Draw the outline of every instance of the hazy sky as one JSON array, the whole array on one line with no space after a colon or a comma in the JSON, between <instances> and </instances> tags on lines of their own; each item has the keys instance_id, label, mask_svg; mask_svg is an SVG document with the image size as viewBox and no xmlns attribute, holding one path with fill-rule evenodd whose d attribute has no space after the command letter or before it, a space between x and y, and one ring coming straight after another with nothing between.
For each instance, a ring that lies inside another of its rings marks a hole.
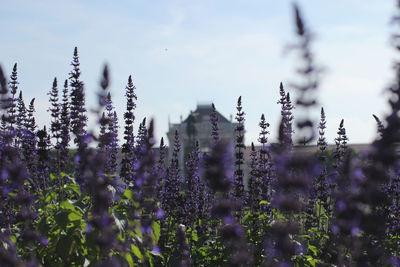
<instances>
[{"instance_id":1,"label":"hazy sky","mask_svg":"<svg viewBox=\"0 0 400 267\"><path fill-rule=\"evenodd\" d=\"M145 117L155 117L157 138L161 138L168 129L168 117L174 122L179 122L180 114L184 117L195 108L197 103L214 102L218 110L227 117L235 112L236 100L241 94L246 115L246 143L256 141L259 129L258 122L262 112L271 124L272 139L276 139L280 108L276 103L279 97L279 82L286 84L295 79L296 54L284 55L284 48L295 40L294 35L292 1L262 0L185 0L151 1L147 0L95 1L70 1L15 0L3 2L0 6L0 24L2 28L0 46L0 63L9 74L14 62L18 62L20 87L23 91L25 100L36 97L38 124L42 125L49 121L47 93L51 87L53 78L57 77L61 85L71 68L70 64L74 47L78 46L88 108L95 106L100 74L104 64L108 62L111 72L111 92L123 127L122 117L125 107L124 90L128 76L132 74L138 98L136 115L139 120ZM387 109L385 89L393 76L391 68L394 54L389 45L389 35L394 30L389 23L394 11L395 1L385 0L337 0L333 1L305 0L299 2L308 26L316 36L313 46L317 63L325 68L318 98L319 104L324 106L328 122L327 137L332 144L340 121L344 117L348 137L352 143L370 142L375 136L376 126L371 114L376 114L383 118Z\"/></svg>"}]
</instances>

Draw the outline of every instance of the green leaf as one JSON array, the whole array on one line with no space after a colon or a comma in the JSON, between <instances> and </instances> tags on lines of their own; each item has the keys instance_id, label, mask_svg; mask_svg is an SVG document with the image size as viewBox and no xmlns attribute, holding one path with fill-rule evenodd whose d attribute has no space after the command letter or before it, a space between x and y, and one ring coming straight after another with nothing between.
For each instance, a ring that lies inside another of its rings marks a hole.
<instances>
[{"instance_id":1,"label":"green leaf","mask_svg":"<svg viewBox=\"0 0 400 267\"><path fill-rule=\"evenodd\" d=\"M268 217L267 215L263 214L262 214L257 217L259 218L257 219L262 220Z\"/></svg>"},{"instance_id":2,"label":"green leaf","mask_svg":"<svg viewBox=\"0 0 400 267\"><path fill-rule=\"evenodd\" d=\"M136 238L140 238L140 241L143 237L143 235L141 230L138 224L134 229L134 232L136 236Z\"/></svg>"},{"instance_id":3,"label":"green leaf","mask_svg":"<svg viewBox=\"0 0 400 267\"><path fill-rule=\"evenodd\" d=\"M132 201L133 203L134 201L133 196L133 192L131 190L127 189L123 194L123 196Z\"/></svg>"},{"instance_id":4,"label":"green leaf","mask_svg":"<svg viewBox=\"0 0 400 267\"><path fill-rule=\"evenodd\" d=\"M75 208L73 204L68 200L61 202L60 205L61 208L70 210L75 211Z\"/></svg>"},{"instance_id":5,"label":"green leaf","mask_svg":"<svg viewBox=\"0 0 400 267\"><path fill-rule=\"evenodd\" d=\"M308 245L308 249L313 252L314 256L318 255L317 254L317 250L318 251L317 247L316 247L312 245Z\"/></svg>"},{"instance_id":6,"label":"green leaf","mask_svg":"<svg viewBox=\"0 0 400 267\"><path fill-rule=\"evenodd\" d=\"M267 205L270 203L268 201L264 200L263 200L259 202L259 205L263 205L263 204Z\"/></svg>"},{"instance_id":7,"label":"green leaf","mask_svg":"<svg viewBox=\"0 0 400 267\"><path fill-rule=\"evenodd\" d=\"M57 196L56 192L51 192L51 193L47 195L45 201L44 201L45 203L49 203L53 200L57 198Z\"/></svg>"},{"instance_id":8,"label":"green leaf","mask_svg":"<svg viewBox=\"0 0 400 267\"><path fill-rule=\"evenodd\" d=\"M52 181L56 179L56 176L52 173L50 173L50 180Z\"/></svg>"},{"instance_id":9,"label":"green leaf","mask_svg":"<svg viewBox=\"0 0 400 267\"><path fill-rule=\"evenodd\" d=\"M134 266L134 262L132 257L130 253L126 253L125 256L125 258L129 266L129 267L133 267Z\"/></svg>"},{"instance_id":10,"label":"green leaf","mask_svg":"<svg viewBox=\"0 0 400 267\"><path fill-rule=\"evenodd\" d=\"M320 262L319 261L318 259L314 259L313 257L307 255L306 258L310 265L314 267L317 265L315 264Z\"/></svg>"},{"instance_id":11,"label":"green leaf","mask_svg":"<svg viewBox=\"0 0 400 267\"><path fill-rule=\"evenodd\" d=\"M63 172L60 172L60 176L63 178L66 178L73 182L74 182L74 178L71 176Z\"/></svg>"},{"instance_id":12,"label":"green leaf","mask_svg":"<svg viewBox=\"0 0 400 267\"><path fill-rule=\"evenodd\" d=\"M80 186L76 184L71 183L66 185L65 184L65 189L68 189L74 192L79 195L81 195Z\"/></svg>"},{"instance_id":13,"label":"green leaf","mask_svg":"<svg viewBox=\"0 0 400 267\"><path fill-rule=\"evenodd\" d=\"M192 240L196 242L198 241L198 236L196 231L192 231Z\"/></svg>"},{"instance_id":14,"label":"green leaf","mask_svg":"<svg viewBox=\"0 0 400 267\"><path fill-rule=\"evenodd\" d=\"M156 240L154 241L158 241L160 237L160 224L156 222L153 222L152 224L152 228L155 235Z\"/></svg>"},{"instance_id":15,"label":"green leaf","mask_svg":"<svg viewBox=\"0 0 400 267\"><path fill-rule=\"evenodd\" d=\"M250 214L246 214L248 215L245 215L242 219L243 222L247 222L249 219L250 217L251 219L251 215Z\"/></svg>"},{"instance_id":16,"label":"green leaf","mask_svg":"<svg viewBox=\"0 0 400 267\"><path fill-rule=\"evenodd\" d=\"M131 247L131 249L135 256L141 260L142 260L143 256L140 250L136 245L132 244Z\"/></svg>"},{"instance_id":17,"label":"green leaf","mask_svg":"<svg viewBox=\"0 0 400 267\"><path fill-rule=\"evenodd\" d=\"M82 218L80 214L75 212L70 212L72 213L69 213L68 217L69 221L77 221L82 219L80 218Z\"/></svg>"}]
</instances>

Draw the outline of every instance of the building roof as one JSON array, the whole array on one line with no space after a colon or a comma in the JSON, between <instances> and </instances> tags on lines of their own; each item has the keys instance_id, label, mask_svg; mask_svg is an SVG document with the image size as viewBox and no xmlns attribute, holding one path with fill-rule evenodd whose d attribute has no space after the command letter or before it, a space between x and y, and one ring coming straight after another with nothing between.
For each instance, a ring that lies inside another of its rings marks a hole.
<instances>
[{"instance_id":1,"label":"building roof","mask_svg":"<svg viewBox=\"0 0 400 267\"><path fill-rule=\"evenodd\" d=\"M210 119L210 115L212 111L212 104L198 104L195 111L191 112L187 118L183 121L184 123L193 122L197 123L202 122L209 121ZM217 111L218 122L221 123L229 123L231 122L222 115L222 114Z\"/></svg>"}]
</instances>

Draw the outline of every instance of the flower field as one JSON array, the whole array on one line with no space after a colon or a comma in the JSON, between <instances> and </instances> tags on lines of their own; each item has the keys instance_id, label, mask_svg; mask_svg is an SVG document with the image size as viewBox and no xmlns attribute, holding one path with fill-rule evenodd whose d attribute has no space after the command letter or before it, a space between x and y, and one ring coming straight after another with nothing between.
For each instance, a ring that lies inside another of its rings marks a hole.
<instances>
[{"instance_id":1,"label":"flower field","mask_svg":"<svg viewBox=\"0 0 400 267\"><path fill-rule=\"evenodd\" d=\"M55 79L48 94L50 119L47 126L38 126L35 119L35 99L26 100L19 85L17 63L9 76L0 68L0 200L0 266L312 266L400 266L400 163L397 149L400 142L400 61L394 65L395 78L388 90L390 113L382 120L374 115L370 117L377 122L376 138L368 153L355 153L349 148L344 119L338 127L334 151L329 151L325 131L327 122L325 113L315 97L322 69L316 65L311 47L313 39L298 7L294 6L296 42L289 47L299 56L295 82L289 86L296 92L294 98L281 82L277 90L277 106L281 111L278 143L271 143L269 139L269 124L262 113L259 124L260 137L251 144L249 173L245 173L245 109L240 96L237 100L235 138L233 143L221 142L216 106L210 115L212 144L209 153L201 152L198 142L180 166L181 134L176 132L170 155L162 138L159 148L155 149L154 122L144 119L140 123L134 115L139 94L130 75L125 88L126 104L123 122L119 122L109 88L109 69L104 67L97 95L98 105L91 112L86 109L84 84L82 80L78 51L75 46L68 79L62 82ZM316 145L319 151L305 156L294 152L294 145ZM94 114L98 129L88 130L88 111ZM310 110L320 110L320 122L311 120ZM392 37L395 49L400 50L399 34ZM398 27L400 16L393 18Z\"/></svg>"}]
</instances>

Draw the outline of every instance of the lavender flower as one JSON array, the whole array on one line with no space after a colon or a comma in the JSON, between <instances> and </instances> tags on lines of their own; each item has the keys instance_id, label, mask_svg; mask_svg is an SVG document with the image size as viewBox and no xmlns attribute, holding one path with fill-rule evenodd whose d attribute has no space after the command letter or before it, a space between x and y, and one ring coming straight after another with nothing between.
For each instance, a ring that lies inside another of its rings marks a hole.
<instances>
[{"instance_id":1,"label":"lavender flower","mask_svg":"<svg viewBox=\"0 0 400 267\"><path fill-rule=\"evenodd\" d=\"M258 161L257 152L255 149L253 141L251 144L251 149L250 156L251 160L250 169L248 187L249 188L248 193L248 203L250 206L253 212L254 212L258 211L260 206L259 204L262 199L262 197L263 183L261 183L260 170L258 165Z\"/></svg>"},{"instance_id":2,"label":"lavender flower","mask_svg":"<svg viewBox=\"0 0 400 267\"><path fill-rule=\"evenodd\" d=\"M180 192L181 182L181 178L179 166L179 162L178 158L181 146L178 131L176 131L175 134L174 147L170 164L167 170L166 178L164 182L163 188L163 192L162 205L167 217L176 218L179 222L182 218L183 214L183 207L182 198Z\"/></svg>"},{"instance_id":3,"label":"lavender flower","mask_svg":"<svg viewBox=\"0 0 400 267\"><path fill-rule=\"evenodd\" d=\"M6 121L6 116L4 114L1 116L0 133L1 138L0 141L0 148L2 148L7 145L7 140L8 140L7 136L8 131Z\"/></svg>"},{"instance_id":4,"label":"lavender flower","mask_svg":"<svg viewBox=\"0 0 400 267\"><path fill-rule=\"evenodd\" d=\"M80 174L81 182L84 182L85 189L91 198L91 215L88 221L88 227L92 229L86 233L94 241L98 248L99 254L99 260L100 264L108 264L112 262L111 251L122 251L119 241L118 234L118 230L113 218L110 214L109 209L114 198L110 188L119 188L118 182L113 176L105 173L105 169L108 161L107 154L102 151L97 151L91 148L86 148L77 153L80 156L78 173ZM103 94L106 90L109 83L108 68L105 66L101 83L102 92L98 95L99 105L97 115L100 116L100 112L106 103L103 98ZM88 142L85 146L90 143L90 138Z\"/></svg>"},{"instance_id":5,"label":"lavender flower","mask_svg":"<svg viewBox=\"0 0 400 267\"><path fill-rule=\"evenodd\" d=\"M262 114L259 125L261 129L260 130L258 141L262 144L259 153L258 170L259 178L259 183L255 186L260 187L261 193L261 200L265 200L270 202L271 198L272 190L272 170L271 157L269 149L267 146L268 140L269 131L267 130L270 125L265 120L264 114ZM270 205L264 205L265 211L270 212Z\"/></svg>"},{"instance_id":6,"label":"lavender flower","mask_svg":"<svg viewBox=\"0 0 400 267\"><path fill-rule=\"evenodd\" d=\"M164 142L164 138L162 137L160 141L159 153L158 158L157 164L155 166L157 175L159 178L159 182L156 186L157 198L160 201L162 197L163 185L165 182L165 177L166 173L165 162L167 150L165 145Z\"/></svg>"},{"instance_id":7,"label":"lavender flower","mask_svg":"<svg viewBox=\"0 0 400 267\"><path fill-rule=\"evenodd\" d=\"M47 188L48 178L50 165L49 167L49 158L50 160L49 153L50 141L50 137L47 132L46 127L44 125L43 129L38 131L37 133L38 141L37 145L38 145L37 153L38 157L38 175L40 183L41 188Z\"/></svg>"},{"instance_id":8,"label":"lavender flower","mask_svg":"<svg viewBox=\"0 0 400 267\"><path fill-rule=\"evenodd\" d=\"M320 203L319 207L324 207L326 214L331 215L331 204L327 201L333 199L330 195L330 189L331 185L328 184L327 175L327 168L326 164L327 152L327 142L325 136L326 120L325 113L323 108L321 108L321 117L319 125L319 136L317 144L320 150L318 158L319 158L322 169L321 173L317 176L314 182L313 188L315 189L316 193L316 197ZM322 225L321 224L321 218L318 218L318 226ZM321 210L317 213L321 215Z\"/></svg>"},{"instance_id":9,"label":"lavender flower","mask_svg":"<svg viewBox=\"0 0 400 267\"><path fill-rule=\"evenodd\" d=\"M102 108L108 105L109 105L109 109L112 109L112 103L110 103L111 99L112 98L108 99L108 97L111 97L109 91L107 94L107 90L109 86L109 74L108 65L106 64L103 69L102 76L100 83L100 90L98 93L98 105L99 109L97 111L98 113L101 112Z\"/></svg>"},{"instance_id":10,"label":"lavender flower","mask_svg":"<svg viewBox=\"0 0 400 267\"><path fill-rule=\"evenodd\" d=\"M335 140L336 148L333 153L334 157L336 161L334 166L336 169L340 169L340 165L342 164L343 158L347 150L347 142L348 140L344 126L344 120L342 119L339 126L337 134L338 134L338 136Z\"/></svg>"},{"instance_id":11,"label":"lavender flower","mask_svg":"<svg viewBox=\"0 0 400 267\"><path fill-rule=\"evenodd\" d=\"M377 124L377 131L380 135L382 138L384 126L382 122L377 116L373 114L373 116Z\"/></svg>"},{"instance_id":12,"label":"lavender flower","mask_svg":"<svg viewBox=\"0 0 400 267\"><path fill-rule=\"evenodd\" d=\"M214 103L212 103L212 111L210 114L210 120L212 128L211 135L214 141L214 143L216 143L218 142L220 138L219 135L218 120L218 116Z\"/></svg>"},{"instance_id":13,"label":"lavender flower","mask_svg":"<svg viewBox=\"0 0 400 267\"><path fill-rule=\"evenodd\" d=\"M16 111L17 101L16 95L18 88L18 83L19 85L18 78L17 67L17 63L15 63L13 69L12 73L10 77L9 88L10 86L11 97L9 100L8 118L10 135L15 136L14 129L14 125L16 122L16 115L17 109Z\"/></svg>"},{"instance_id":14,"label":"lavender flower","mask_svg":"<svg viewBox=\"0 0 400 267\"><path fill-rule=\"evenodd\" d=\"M69 161L69 151L68 146L69 148L70 134L69 135L70 127L70 114L69 110L70 106L69 107L68 86L68 80L65 80L64 85L61 108L60 113L60 140L61 138L60 145L60 170L65 171L63 172L70 170L68 165Z\"/></svg>"},{"instance_id":15,"label":"lavender flower","mask_svg":"<svg viewBox=\"0 0 400 267\"><path fill-rule=\"evenodd\" d=\"M95 242L98 247L101 258L100 261L106 261L109 259L111 250L120 250L118 239L118 231L113 219L109 213L109 209L113 198L112 193L109 188L112 187L117 188L118 186L112 176L103 175L104 169L98 166L104 166L106 158L105 158L103 153L97 153L92 147L84 150L81 159L81 167L80 171L83 181L86 181L86 184L91 186L86 186L85 189L92 199L91 211L91 215L88 220L89 226L92 230L86 234Z\"/></svg>"},{"instance_id":16,"label":"lavender flower","mask_svg":"<svg viewBox=\"0 0 400 267\"><path fill-rule=\"evenodd\" d=\"M134 111L136 107L135 100L137 100L137 97L135 93L135 87L133 84L131 75L130 77L129 75L128 82L126 89L127 106L126 110L127 110L124 114L125 124L124 137L123 137L125 141L122 147L122 159L121 163L120 176L124 179L126 183L133 182L133 168L132 163L134 160L134 142L133 125L135 118L133 111Z\"/></svg>"},{"instance_id":17,"label":"lavender flower","mask_svg":"<svg viewBox=\"0 0 400 267\"><path fill-rule=\"evenodd\" d=\"M107 145L109 140L108 139L107 132L106 134L108 120L106 117L105 112L102 112L102 115L99 121L100 126L99 139L98 148L103 152L105 152Z\"/></svg>"},{"instance_id":18,"label":"lavender flower","mask_svg":"<svg viewBox=\"0 0 400 267\"><path fill-rule=\"evenodd\" d=\"M157 184L159 184L159 178L158 173L154 171L155 157L152 148L155 142L153 133L154 131L154 121L151 119L148 129L148 134L142 148L142 157L140 162L138 162L138 167L136 171L136 183L141 185L135 192L136 197L142 212L140 216L141 228L143 239L142 244L144 248L153 249L158 245L153 240L154 233L151 227L153 222L159 218L159 213L163 212L159 207L156 199L157 193Z\"/></svg>"},{"instance_id":19,"label":"lavender flower","mask_svg":"<svg viewBox=\"0 0 400 267\"><path fill-rule=\"evenodd\" d=\"M60 140L59 141L60 135L61 126L60 123L60 112L61 112L58 95L57 80L57 78L54 78L53 85L51 91L47 94L51 95L49 100L52 106L48 109L50 110L52 119L51 124L51 128L52 136L55 140L56 141L55 148L58 149Z\"/></svg>"},{"instance_id":20,"label":"lavender flower","mask_svg":"<svg viewBox=\"0 0 400 267\"><path fill-rule=\"evenodd\" d=\"M199 147L199 143L196 141L194 150L190 153L188 158L186 162L185 191L185 212L186 216L184 221L185 225L190 226L193 230L193 227L197 221L199 217L199 205L204 193L200 191L200 182L199 166L200 162L199 153L200 155Z\"/></svg>"},{"instance_id":21,"label":"lavender flower","mask_svg":"<svg viewBox=\"0 0 400 267\"><path fill-rule=\"evenodd\" d=\"M135 156L135 160L140 160L140 159L142 155L142 148L145 144L147 136L146 119L145 117L142 122L142 123L139 124L139 126L136 143L134 150Z\"/></svg>"},{"instance_id":22,"label":"lavender flower","mask_svg":"<svg viewBox=\"0 0 400 267\"><path fill-rule=\"evenodd\" d=\"M244 140L244 112L242 111L241 96L238 98L236 110L237 109L236 119L238 123L235 129L236 136L235 151L235 167L236 165L234 184L234 190L233 194L236 200L241 202L243 201L244 191L243 177L244 177L243 167L244 161L244 155L243 150L245 149Z\"/></svg>"},{"instance_id":23,"label":"lavender flower","mask_svg":"<svg viewBox=\"0 0 400 267\"><path fill-rule=\"evenodd\" d=\"M7 82L5 76L1 67L0 68L0 105L1 127L1 131L2 135L1 144L3 146L9 145L11 143L12 139L12 135L9 130L8 124L10 119L7 111L9 110L10 106L10 99L8 95L8 91Z\"/></svg>"},{"instance_id":24,"label":"lavender flower","mask_svg":"<svg viewBox=\"0 0 400 267\"><path fill-rule=\"evenodd\" d=\"M323 107L321 107L321 117L319 125L319 136L317 144L321 153L325 152L327 148L327 142L325 137L326 119L325 113Z\"/></svg>"},{"instance_id":25,"label":"lavender flower","mask_svg":"<svg viewBox=\"0 0 400 267\"><path fill-rule=\"evenodd\" d=\"M261 115L261 116L259 125L261 129L258 140L261 144L263 149L262 153L260 150L260 154L266 161L268 157L267 149L266 146L268 142L268 138L269 132L267 129L270 125L270 124L266 122L264 114Z\"/></svg>"},{"instance_id":26,"label":"lavender flower","mask_svg":"<svg viewBox=\"0 0 400 267\"><path fill-rule=\"evenodd\" d=\"M114 174L116 173L118 165L117 160L119 148L118 143L119 142L118 137L118 127L119 129L118 123L118 119L116 111L114 111L109 117L110 122L108 126L108 130L111 136L110 150L109 157L109 162L107 166L107 169L109 169L109 173Z\"/></svg>"},{"instance_id":27,"label":"lavender flower","mask_svg":"<svg viewBox=\"0 0 400 267\"><path fill-rule=\"evenodd\" d=\"M32 253L38 244L43 239L35 229L33 223L36 219L37 215L33 209L33 205L34 201L33 197L30 193L30 188L37 186L33 184L33 177L28 174L26 166L23 161L19 159L19 154L16 148L11 146L7 146L2 149L0 158L1 188L1 194L3 202L3 207L7 207L16 212L10 217L11 213L3 213L9 221L4 222L7 224L8 231L11 229L9 225L13 224L13 230L18 229L19 239L19 244L26 249L26 256L27 262L35 262L36 260L33 253ZM11 245L9 252L13 254L13 245ZM9 259L13 258L13 255L11 254ZM4 237L4 235L3 230L1 236ZM2 243L1 247L5 245ZM2 248L0 251L4 251Z\"/></svg>"},{"instance_id":28,"label":"lavender flower","mask_svg":"<svg viewBox=\"0 0 400 267\"><path fill-rule=\"evenodd\" d=\"M69 73L69 77L71 89L70 100L70 124L72 133L75 135L74 142L78 147L78 150L76 154L74 159L75 163L75 179L81 186L84 185L84 181L82 179L82 174L78 171L84 168L80 164L84 153L83 153L87 146L86 127L87 120L85 104L84 84L80 79L80 75L81 75L79 58L77 48L76 46L74 50L73 60L70 64L73 66L73 70Z\"/></svg>"},{"instance_id":29,"label":"lavender flower","mask_svg":"<svg viewBox=\"0 0 400 267\"><path fill-rule=\"evenodd\" d=\"M80 65L77 47L75 47L74 51L73 60L71 64L73 66L73 70L69 73L70 77L69 77L71 89L71 93L70 112L70 119L71 130L76 137L73 142L78 145L78 149L82 150L86 146L83 137L87 134L85 129L87 120L86 113L85 102L84 85L80 78L81 73L80 69Z\"/></svg>"},{"instance_id":30,"label":"lavender flower","mask_svg":"<svg viewBox=\"0 0 400 267\"><path fill-rule=\"evenodd\" d=\"M277 103L282 105L281 106L281 118L282 124L281 122L282 130L282 137L281 142L285 149L291 149L293 145L292 136L293 132L292 125L293 117L292 112L293 108L290 97L290 94L285 92L282 82L280 84L280 95L281 97Z\"/></svg>"},{"instance_id":31,"label":"lavender flower","mask_svg":"<svg viewBox=\"0 0 400 267\"><path fill-rule=\"evenodd\" d=\"M226 194L230 191L232 180L231 182L231 178L233 173L232 168L232 159L230 155L231 149L228 145L218 142L212 150L212 154L204 156L204 176L208 186L212 189L214 193L218 191Z\"/></svg>"},{"instance_id":32,"label":"lavender flower","mask_svg":"<svg viewBox=\"0 0 400 267\"><path fill-rule=\"evenodd\" d=\"M0 109L2 112L1 116L2 114L3 116L5 112L8 108L8 90L6 78L4 74L3 70L0 66L0 97L1 95L0 101L0 105L1 103Z\"/></svg>"},{"instance_id":33,"label":"lavender flower","mask_svg":"<svg viewBox=\"0 0 400 267\"><path fill-rule=\"evenodd\" d=\"M20 146L22 142L27 116L27 112L25 104L23 98L22 91L20 91L18 99L17 108L17 115L16 119L17 131L17 139L16 146Z\"/></svg>"},{"instance_id":34,"label":"lavender flower","mask_svg":"<svg viewBox=\"0 0 400 267\"><path fill-rule=\"evenodd\" d=\"M54 171L58 174L60 162L59 149L60 149L61 127L61 122L60 118L61 112L61 108L59 102L58 93L57 82L57 78L54 78L53 85L51 91L47 94L51 95L49 100L51 104L51 106L48 111L50 111L52 120L51 119L51 124L50 128L52 135L51 137L55 139L55 143L54 147L56 151L56 161L55 165L56 167Z\"/></svg>"},{"instance_id":35,"label":"lavender flower","mask_svg":"<svg viewBox=\"0 0 400 267\"><path fill-rule=\"evenodd\" d=\"M37 144L36 129L37 127L34 115L35 110L34 105L35 98L33 98L30 103L28 108L26 112L27 112L26 119L25 119L22 137L22 151L25 159L27 163L27 166L31 176L33 177L37 175L36 161L37 159Z\"/></svg>"},{"instance_id":36,"label":"lavender flower","mask_svg":"<svg viewBox=\"0 0 400 267\"><path fill-rule=\"evenodd\" d=\"M318 224L319 222L317 218L317 212L315 208L316 204L315 206L316 200L317 200L315 187L311 187L305 207L305 217L304 228L308 230L314 227L318 227L319 226Z\"/></svg>"},{"instance_id":37,"label":"lavender flower","mask_svg":"<svg viewBox=\"0 0 400 267\"><path fill-rule=\"evenodd\" d=\"M99 147L102 151L106 153L107 158L107 162L105 168L105 172L108 174L115 174L117 170L117 164L118 142L118 121L116 113L112 104L111 95L112 94L108 93L104 101L106 112L107 110L107 116L103 111L100 121L100 128Z\"/></svg>"},{"instance_id":38,"label":"lavender flower","mask_svg":"<svg viewBox=\"0 0 400 267\"><path fill-rule=\"evenodd\" d=\"M299 93L296 101L296 105L299 109L300 116L297 125L299 131L298 133L300 136L297 143L302 143L305 145L309 143L315 138L315 134L312 120L308 116L309 109L316 105L317 102L313 95L318 88L319 82L319 75L321 71L320 67L315 66L313 54L310 47L311 45L312 36L305 24L300 11L297 5L294 5L296 32L298 39L298 43L294 46L300 53L303 66L299 67L296 71L303 77L303 81L292 85Z\"/></svg>"}]
</instances>

